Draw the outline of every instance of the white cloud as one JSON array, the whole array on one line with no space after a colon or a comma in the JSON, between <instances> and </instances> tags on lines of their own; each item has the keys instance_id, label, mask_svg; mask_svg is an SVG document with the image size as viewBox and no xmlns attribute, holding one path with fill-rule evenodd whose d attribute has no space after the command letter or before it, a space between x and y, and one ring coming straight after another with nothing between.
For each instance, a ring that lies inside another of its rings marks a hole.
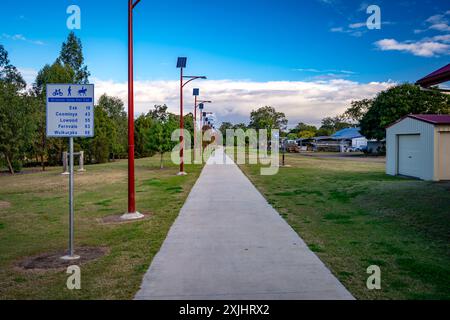
<instances>
[{"instance_id":1,"label":"white cloud","mask_svg":"<svg viewBox=\"0 0 450 320\"><path fill-rule=\"evenodd\" d=\"M207 106L208 110L215 113L219 121L230 121L234 122L248 121L249 115L252 110L266 105L270 105L286 114L291 124L301 121L313 124L319 124L322 118L339 114L344 111L352 100L372 97L379 92L393 85L393 82L381 82L361 83L340 79L319 81L275 81L265 82L222 80L215 80L201 81L202 98L213 100L213 104ZM156 104L167 104L171 112L178 114L179 110L179 81L135 81L135 109L136 115L148 112ZM125 103L127 100L127 82L123 83L94 79L97 99L103 93L120 97ZM185 112L191 112L193 101L189 88L185 88Z\"/></svg>"},{"instance_id":2,"label":"white cloud","mask_svg":"<svg viewBox=\"0 0 450 320\"><path fill-rule=\"evenodd\" d=\"M436 30L439 31L450 31L450 26L446 23L439 23L435 24L431 26L430 25L430 29Z\"/></svg>"},{"instance_id":3,"label":"white cloud","mask_svg":"<svg viewBox=\"0 0 450 320\"><path fill-rule=\"evenodd\" d=\"M437 14L429 17L429 18L425 20L425 25L427 25L428 26L424 29L417 29L413 31L417 34L425 32L429 30L433 30L437 31L446 32L450 31L450 24L449 26L450 20L449 21L450 14L450 10L441 14Z\"/></svg>"},{"instance_id":4,"label":"white cloud","mask_svg":"<svg viewBox=\"0 0 450 320\"><path fill-rule=\"evenodd\" d=\"M444 54L450 54L450 45L436 41L420 40L422 41L412 42L411 41L399 42L394 39L384 39L376 42L375 43L376 46L383 51L399 51L408 52L421 57L432 57Z\"/></svg>"},{"instance_id":5,"label":"white cloud","mask_svg":"<svg viewBox=\"0 0 450 320\"><path fill-rule=\"evenodd\" d=\"M445 34L447 35L440 35L432 37L431 39L435 41L438 41L446 43L450 43L450 34Z\"/></svg>"},{"instance_id":6,"label":"white cloud","mask_svg":"<svg viewBox=\"0 0 450 320\"><path fill-rule=\"evenodd\" d=\"M23 78L26 82L27 83L27 87L30 88L35 80L38 73L35 69L29 68L18 68L18 70L21 74Z\"/></svg>"},{"instance_id":7,"label":"white cloud","mask_svg":"<svg viewBox=\"0 0 450 320\"><path fill-rule=\"evenodd\" d=\"M9 39L9 40L18 41L22 41L37 45L44 45L44 42L43 42L39 40L32 40L25 37L24 35L20 34L16 34L12 35L4 33L3 33L0 38Z\"/></svg>"},{"instance_id":8,"label":"white cloud","mask_svg":"<svg viewBox=\"0 0 450 320\"><path fill-rule=\"evenodd\" d=\"M338 33L345 33L355 37L360 37L364 35L369 30L367 27L367 22L358 22L356 23L352 23L350 24L346 27L334 27L330 29L331 32ZM392 25L396 23L388 21L384 21L380 24L385 25Z\"/></svg>"},{"instance_id":9,"label":"white cloud","mask_svg":"<svg viewBox=\"0 0 450 320\"><path fill-rule=\"evenodd\" d=\"M349 25L349 28L354 29L365 27L368 24L365 22L362 22L358 23L354 23Z\"/></svg>"},{"instance_id":10,"label":"white cloud","mask_svg":"<svg viewBox=\"0 0 450 320\"><path fill-rule=\"evenodd\" d=\"M380 49L384 51L400 51L412 53L414 55L422 57L433 57L441 55L450 55L450 34L442 34L436 36L423 38L419 40L411 41L398 41L394 39L385 39L375 42L375 45ZM431 16L425 21L426 29L415 29L414 34L420 34L430 30L445 32L450 32L449 20L450 10L444 13Z\"/></svg>"}]
</instances>

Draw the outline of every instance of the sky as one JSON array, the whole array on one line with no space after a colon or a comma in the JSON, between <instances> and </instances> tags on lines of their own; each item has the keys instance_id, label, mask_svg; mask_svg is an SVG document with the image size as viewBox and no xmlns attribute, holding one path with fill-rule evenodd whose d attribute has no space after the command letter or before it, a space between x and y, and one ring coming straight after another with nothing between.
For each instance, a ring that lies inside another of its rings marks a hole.
<instances>
[{"instance_id":1,"label":"sky","mask_svg":"<svg viewBox=\"0 0 450 320\"><path fill-rule=\"evenodd\" d=\"M317 125L323 117L336 115L343 112L352 100L372 97L381 91L397 83L413 82L448 63L450 55L450 1L302 0L163 0L141 0L134 11L136 115L147 112L156 104L167 103L170 111L178 113L178 93L179 70L175 68L177 56L189 57L185 74L207 76L209 80L199 80L186 87L186 112L191 111L192 87L200 88L201 98L214 101L208 107L209 111L215 112L219 121L248 122L252 110L269 104L286 114L291 127L300 121ZM70 0L22 1L2 0L0 15L0 43L8 50L12 64L17 66L29 84L33 82L38 70L57 58L62 43L70 31L65 24L69 16L66 11L71 4L81 8L81 29L74 32L82 41L86 64L91 73L90 81L96 85L97 99L103 92L127 100L127 0ZM381 11L381 30L369 30L366 23L370 15L366 11L369 5L378 5Z\"/></svg>"}]
</instances>

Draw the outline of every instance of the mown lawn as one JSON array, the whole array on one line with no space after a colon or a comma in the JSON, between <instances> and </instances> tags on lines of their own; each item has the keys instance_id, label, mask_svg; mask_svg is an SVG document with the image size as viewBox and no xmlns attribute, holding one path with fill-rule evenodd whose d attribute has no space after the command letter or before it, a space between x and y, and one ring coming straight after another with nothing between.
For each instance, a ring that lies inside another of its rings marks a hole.
<instances>
[{"instance_id":1,"label":"mown lawn","mask_svg":"<svg viewBox=\"0 0 450 320\"><path fill-rule=\"evenodd\" d=\"M426 182L404 178L387 176L384 172L384 164L371 162L313 158L296 155L287 155L287 163L290 167L280 168L279 174L272 176L261 176L258 166L243 165L241 168L268 200L307 243L310 247L351 292L357 299L450 299L450 184ZM368 290L366 286L367 275L366 270L369 265L378 265L381 269L382 290Z\"/></svg>"},{"instance_id":2,"label":"mown lawn","mask_svg":"<svg viewBox=\"0 0 450 320\"><path fill-rule=\"evenodd\" d=\"M100 165L86 166L87 172L75 174L75 246L99 246L109 248L109 253L101 258L81 266L81 290L70 291L66 287L67 275L64 270L42 271L23 271L16 268L16 263L25 257L66 249L68 234L68 176L61 176L61 168L51 168L48 172L11 176L0 176L0 299L131 299L138 289L143 276L154 256L158 251L164 239L200 172L202 166L186 165L186 171L190 174L185 177L177 177L178 168L171 164L167 156L165 169L159 170L159 157L136 160L136 184L137 210L152 215L146 220L124 224L102 224L101 217L124 213L127 208L127 160Z\"/></svg>"}]
</instances>

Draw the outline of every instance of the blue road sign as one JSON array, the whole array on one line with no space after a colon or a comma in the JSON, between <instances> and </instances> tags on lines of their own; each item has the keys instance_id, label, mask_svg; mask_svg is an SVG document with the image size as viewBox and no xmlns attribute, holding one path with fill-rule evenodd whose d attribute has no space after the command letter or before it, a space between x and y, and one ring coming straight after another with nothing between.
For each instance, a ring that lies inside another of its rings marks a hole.
<instances>
[{"instance_id":1,"label":"blue road sign","mask_svg":"<svg viewBox=\"0 0 450 320\"><path fill-rule=\"evenodd\" d=\"M77 84L47 84L47 96L46 100L47 108L46 120L47 128L46 132L48 137L94 137L94 84L81 85Z\"/></svg>"}]
</instances>

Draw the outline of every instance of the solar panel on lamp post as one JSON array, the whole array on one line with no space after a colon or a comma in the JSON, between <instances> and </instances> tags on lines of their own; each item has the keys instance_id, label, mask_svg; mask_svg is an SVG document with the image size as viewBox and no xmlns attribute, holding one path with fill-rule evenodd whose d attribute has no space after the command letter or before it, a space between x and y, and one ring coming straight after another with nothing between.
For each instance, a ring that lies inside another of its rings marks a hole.
<instances>
[{"instance_id":1,"label":"solar panel on lamp post","mask_svg":"<svg viewBox=\"0 0 450 320\"><path fill-rule=\"evenodd\" d=\"M187 174L184 170L184 127L183 104L183 90L184 86L193 81L197 79L208 79L204 76L183 76L183 69L186 68L187 62L187 57L179 57L177 61L177 66L180 70L180 170L178 174L183 176ZM184 79L189 79L188 81L184 82Z\"/></svg>"},{"instance_id":2,"label":"solar panel on lamp post","mask_svg":"<svg viewBox=\"0 0 450 320\"><path fill-rule=\"evenodd\" d=\"M128 212L121 216L121 219L126 220L133 220L143 218L143 215L136 211L135 198L135 179L134 156L134 96L133 51L133 10L141 0L129 0L128 5Z\"/></svg>"}]
</instances>

